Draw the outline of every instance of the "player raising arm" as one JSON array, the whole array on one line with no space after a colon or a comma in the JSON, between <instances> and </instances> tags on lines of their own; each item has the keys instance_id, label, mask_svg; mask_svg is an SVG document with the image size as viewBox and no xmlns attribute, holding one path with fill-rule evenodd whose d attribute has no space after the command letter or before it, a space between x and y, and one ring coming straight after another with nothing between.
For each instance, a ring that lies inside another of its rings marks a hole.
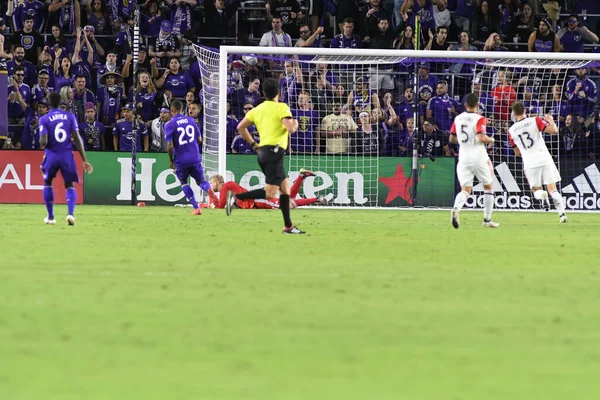
<instances>
[{"instance_id":1,"label":"player raising arm","mask_svg":"<svg viewBox=\"0 0 600 400\"><path fill-rule=\"evenodd\" d=\"M195 179L200 188L210 193L210 184L205 178L201 161L199 145L201 142L201 133L199 128L193 118L182 114L183 108L183 103L178 100L174 100L171 104L171 112L173 116L164 126L165 138L167 142L167 150L170 161L170 167L175 170L175 174L179 180L185 195L194 208L192 215L202 215L201 210L195 198L193 191L188 182L190 176Z\"/></svg>"},{"instance_id":2,"label":"player raising arm","mask_svg":"<svg viewBox=\"0 0 600 400\"><path fill-rule=\"evenodd\" d=\"M76 117L71 113L60 109L61 95L57 92L53 92L48 95L49 105L51 109L48 113L40 118L39 123L40 146L44 149L44 156L41 167L44 181L43 194L48 215L43 222L50 225L56 224L53 211L54 195L52 182L59 170L63 178L66 190L66 201L68 210L66 220L68 225L75 225L74 213L77 195L73 183L79 182L70 140L73 139L75 146L81 157L84 170L89 174L94 170L87 160L85 152L79 133Z\"/></svg>"},{"instance_id":3,"label":"player raising arm","mask_svg":"<svg viewBox=\"0 0 600 400\"><path fill-rule=\"evenodd\" d=\"M484 227L497 228L500 224L492 221L494 198L492 185L493 173L492 165L485 147L486 143L494 143L494 139L486 135L486 119L478 114L479 100L477 95L471 93L466 96L466 111L456 117L451 127L450 142L460 145L459 156L457 167L457 175L461 188L461 192L457 194L451 214L451 221L454 228L459 228L459 213L472 191L474 176L484 185Z\"/></svg>"},{"instance_id":4,"label":"player raising arm","mask_svg":"<svg viewBox=\"0 0 600 400\"><path fill-rule=\"evenodd\" d=\"M289 142L289 135L297 130L298 122L293 118L288 105L279 101L279 84L275 79L269 78L264 83L263 87L266 100L255 108L249 111L238 125L238 131L257 153L258 162L265 176L266 185L264 189L258 189L234 195L233 191L227 191L226 206L227 216L231 213L232 199L235 195L236 200L264 199L273 200L279 190L279 207L282 211L284 222L283 234L301 234L305 233L293 225L290 216L290 186L284 166L284 154ZM260 140L260 145L255 142L248 130L252 123L256 125Z\"/></svg>"},{"instance_id":5,"label":"player raising arm","mask_svg":"<svg viewBox=\"0 0 600 400\"><path fill-rule=\"evenodd\" d=\"M538 117L526 117L524 104L520 102L515 102L512 107L516 120L515 124L510 127L508 131L509 139L516 155L522 157L523 163L523 169L535 198L541 201L546 210L549 210L548 193L552 199L559 216L559 223L567 223L567 218L562 201L562 197L556 188L556 183L562 179L547 148L543 137L543 133L558 134L558 128L551 114L546 114L544 120ZM543 190L542 185L546 185L547 192Z\"/></svg>"}]
</instances>

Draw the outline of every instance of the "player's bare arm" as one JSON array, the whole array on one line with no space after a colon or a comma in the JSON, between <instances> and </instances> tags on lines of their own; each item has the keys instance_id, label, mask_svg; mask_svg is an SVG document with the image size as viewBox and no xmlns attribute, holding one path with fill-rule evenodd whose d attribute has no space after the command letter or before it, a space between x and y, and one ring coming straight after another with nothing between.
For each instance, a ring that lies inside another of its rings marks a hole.
<instances>
[{"instance_id":1,"label":"player's bare arm","mask_svg":"<svg viewBox=\"0 0 600 400\"><path fill-rule=\"evenodd\" d=\"M452 144L459 144L458 139L456 134L450 134L449 137L449 142Z\"/></svg>"},{"instance_id":2,"label":"player's bare arm","mask_svg":"<svg viewBox=\"0 0 600 400\"><path fill-rule=\"evenodd\" d=\"M172 169L174 169L174 163L173 165L174 155L174 149L173 142L171 141L169 141L167 145L167 152L169 157L170 167Z\"/></svg>"},{"instance_id":3,"label":"player's bare arm","mask_svg":"<svg viewBox=\"0 0 600 400\"><path fill-rule=\"evenodd\" d=\"M240 122L237 127L238 132L247 143L250 144L255 152L259 148L259 144L255 142L248 130L248 126L249 128L253 123L252 121L245 117Z\"/></svg>"},{"instance_id":4,"label":"player's bare arm","mask_svg":"<svg viewBox=\"0 0 600 400\"><path fill-rule=\"evenodd\" d=\"M478 140L482 143L494 143L495 141L496 140L492 137L487 136L485 133L478 133L477 136Z\"/></svg>"},{"instance_id":5,"label":"player's bare arm","mask_svg":"<svg viewBox=\"0 0 600 400\"><path fill-rule=\"evenodd\" d=\"M146 136L144 138L144 152L148 152L149 150L149 138L150 137Z\"/></svg>"},{"instance_id":6,"label":"player's bare arm","mask_svg":"<svg viewBox=\"0 0 600 400\"><path fill-rule=\"evenodd\" d=\"M558 134L558 128L551 114L546 114L544 118L546 122L550 124L545 128L544 132L550 134Z\"/></svg>"},{"instance_id":7,"label":"player's bare arm","mask_svg":"<svg viewBox=\"0 0 600 400\"><path fill-rule=\"evenodd\" d=\"M71 131L71 137L74 143L75 147L79 153L82 159L82 164L85 171L89 174L93 173L93 168L91 164L87 160L85 150L78 130ZM46 138L47 140L47 135ZM41 138L40 141L41 143Z\"/></svg>"},{"instance_id":8,"label":"player's bare arm","mask_svg":"<svg viewBox=\"0 0 600 400\"><path fill-rule=\"evenodd\" d=\"M281 120L281 121L284 126L289 133L292 134L296 132L298 127L298 121L295 119L291 117L286 117Z\"/></svg>"}]
</instances>

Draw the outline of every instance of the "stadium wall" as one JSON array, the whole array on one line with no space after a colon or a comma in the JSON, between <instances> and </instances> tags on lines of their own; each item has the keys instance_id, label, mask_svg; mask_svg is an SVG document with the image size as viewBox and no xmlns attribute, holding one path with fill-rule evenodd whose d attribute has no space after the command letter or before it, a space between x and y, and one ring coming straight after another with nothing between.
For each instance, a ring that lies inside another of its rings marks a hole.
<instances>
[{"instance_id":1,"label":"stadium wall","mask_svg":"<svg viewBox=\"0 0 600 400\"><path fill-rule=\"evenodd\" d=\"M366 171L361 157L354 157L350 169L346 168L343 172L337 170L332 162L326 169L316 170L317 178L306 180L300 193L310 197L321 195L328 195L333 204L356 206L377 201L366 197L371 193L376 194L375 190L367 190L364 186L377 184L379 193L377 205L387 207L410 206L411 170L412 158L380 158L378 162L378 180L364 179L365 174L373 175L372 166ZM88 153L89 160L94 166L94 173L86 177L84 199L85 204L130 204L130 177L131 157L124 153ZM137 172L138 176L138 200L149 204L162 205L187 204L187 202L173 172L170 168L167 154L138 154ZM425 206L451 207L454 195L454 177L455 159L424 160L419 179L419 204ZM233 180L250 189L264 185L264 177L254 157L245 155L227 155L227 180ZM318 166L320 161L311 156L297 162L311 169L311 160ZM290 179L294 180L298 176L298 171L289 171ZM192 182L196 194L200 195L199 188ZM208 176L212 175L214 171L207 171Z\"/></svg>"},{"instance_id":2,"label":"stadium wall","mask_svg":"<svg viewBox=\"0 0 600 400\"><path fill-rule=\"evenodd\" d=\"M43 189L43 179L40 167L44 154L39 151L15 150L0 150L0 203L40 204L44 203L42 191ZM65 204L65 193L64 182L59 173L54 183L55 195L55 202L59 204ZM78 153L74 153L77 167L78 176L81 178L83 174L81 159ZM77 192L81 193L83 189L83 182L75 184ZM83 201L82 196L78 196L77 203L82 205Z\"/></svg>"}]
</instances>

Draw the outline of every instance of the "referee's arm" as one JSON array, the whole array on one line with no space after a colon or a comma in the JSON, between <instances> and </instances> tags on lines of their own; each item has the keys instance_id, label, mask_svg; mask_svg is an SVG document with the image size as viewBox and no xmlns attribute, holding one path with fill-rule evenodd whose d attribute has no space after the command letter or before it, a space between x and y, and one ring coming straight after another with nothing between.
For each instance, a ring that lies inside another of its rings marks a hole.
<instances>
[{"instance_id":1,"label":"referee's arm","mask_svg":"<svg viewBox=\"0 0 600 400\"><path fill-rule=\"evenodd\" d=\"M259 146L254 140L251 134L249 133L248 128L250 126L254 123L247 118L245 116L240 122L237 127L238 132L247 143L251 145L253 150L256 151Z\"/></svg>"},{"instance_id":2,"label":"referee's arm","mask_svg":"<svg viewBox=\"0 0 600 400\"><path fill-rule=\"evenodd\" d=\"M281 121L282 123L285 127L287 131L291 134L295 133L298 127L298 121L295 119L291 117L284 117Z\"/></svg>"}]
</instances>

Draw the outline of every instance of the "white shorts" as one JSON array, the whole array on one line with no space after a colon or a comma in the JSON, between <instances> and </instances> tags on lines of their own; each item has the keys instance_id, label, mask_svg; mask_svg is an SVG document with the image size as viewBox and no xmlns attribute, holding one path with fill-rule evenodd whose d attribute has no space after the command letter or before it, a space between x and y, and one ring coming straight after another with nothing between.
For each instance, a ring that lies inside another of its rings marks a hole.
<instances>
[{"instance_id":1,"label":"white shorts","mask_svg":"<svg viewBox=\"0 0 600 400\"><path fill-rule=\"evenodd\" d=\"M488 159L487 161L476 164L466 164L459 161L457 165L457 176L461 187L473 187L474 177L477 177L478 181L484 185L488 185L492 184L493 174L493 168L490 160Z\"/></svg>"},{"instance_id":2,"label":"white shorts","mask_svg":"<svg viewBox=\"0 0 600 400\"><path fill-rule=\"evenodd\" d=\"M542 185L554 184L561 181L561 177L559 172L555 164L552 162L541 166L530 168L525 168L524 173L528 181L531 188L536 187L542 187Z\"/></svg>"}]
</instances>

